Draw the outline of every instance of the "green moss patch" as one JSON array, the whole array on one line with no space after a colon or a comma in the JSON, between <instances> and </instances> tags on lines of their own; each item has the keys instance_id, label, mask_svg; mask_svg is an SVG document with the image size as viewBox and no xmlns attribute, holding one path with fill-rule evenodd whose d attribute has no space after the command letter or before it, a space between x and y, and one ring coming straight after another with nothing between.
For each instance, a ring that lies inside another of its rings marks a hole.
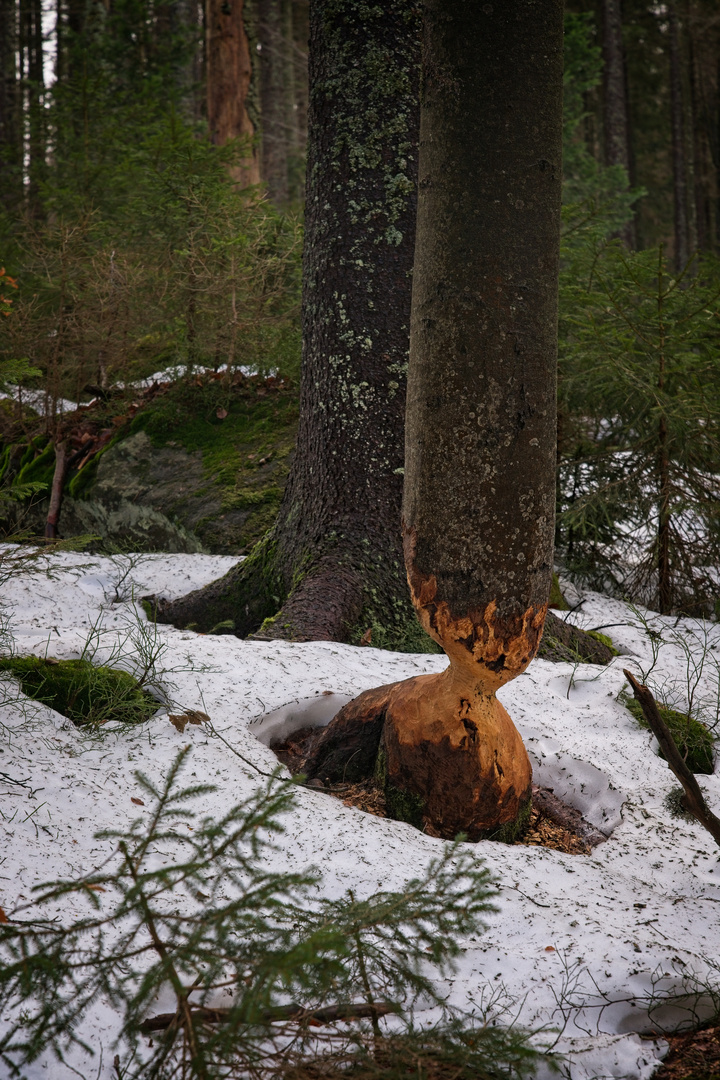
<instances>
[{"instance_id":1,"label":"green moss patch","mask_svg":"<svg viewBox=\"0 0 720 1080\"><path fill-rule=\"evenodd\" d=\"M48 706L68 718L79 727L98 727L110 721L132 724L146 722L157 710L159 705L138 683L129 673L114 668L95 666L85 659L71 660L41 659L34 657L0 658L0 670L10 673L18 679L25 695Z\"/></svg>"},{"instance_id":2,"label":"green moss patch","mask_svg":"<svg viewBox=\"0 0 720 1080\"><path fill-rule=\"evenodd\" d=\"M532 808L532 799L528 798L515 819L505 823L493 830L489 830L485 838L504 843L512 844L522 839L530 824Z\"/></svg>"},{"instance_id":3,"label":"green moss patch","mask_svg":"<svg viewBox=\"0 0 720 1080\"><path fill-rule=\"evenodd\" d=\"M414 793L399 789L391 784L385 783L385 797L388 817L394 820L403 821L419 829L423 828L424 802L420 796Z\"/></svg>"},{"instance_id":4,"label":"green moss patch","mask_svg":"<svg viewBox=\"0 0 720 1080\"><path fill-rule=\"evenodd\" d=\"M588 636L593 638L608 648L612 653L614 657L620 654L618 649L614 645L610 636L597 631L587 631Z\"/></svg>"},{"instance_id":5,"label":"green moss patch","mask_svg":"<svg viewBox=\"0 0 720 1080\"><path fill-rule=\"evenodd\" d=\"M562 592L559 580L557 573L553 573L549 602L549 607L559 610L565 611L569 610L569 606Z\"/></svg>"},{"instance_id":6,"label":"green moss patch","mask_svg":"<svg viewBox=\"0 0 720 1080\"><path fill-rule=\"evenodd\" d=\"M693 773L710 775L714 772L714 741L710 732L700 721L672 708L658 704L659 711L688 766ZM643 729L649 729L639 702L626 695L621 700ZM662 750L660 756L664 758Z\"/></svg>"},{"instance_id":7,"label":"green moss patch","mask_svg":"<svg viewBox=\"0 0 720 1080\"><path fill-rule=\"evenodd\" d=\"M351 636L351 642L355 644L369 645L376 648L398 652L420 654L442 654L443 650L425 631L419 622L409 602L406 609L395 622L381 623L375 618L371 618L369 627L361 624L355 627Z\"/></svg>"},{"instance_id":8,"label":"green moss patch","mask_svg":"<svg viewBox=\"0 0 720 1080\"><path fill-rule=\"evenodd\" d=\"M15 482L18 486L29 483L39 483L49 490L52 483L55 467L55 452L53 444L44 437L32 439L20 462L20 466Z\"/></svg>"}]
</instances>

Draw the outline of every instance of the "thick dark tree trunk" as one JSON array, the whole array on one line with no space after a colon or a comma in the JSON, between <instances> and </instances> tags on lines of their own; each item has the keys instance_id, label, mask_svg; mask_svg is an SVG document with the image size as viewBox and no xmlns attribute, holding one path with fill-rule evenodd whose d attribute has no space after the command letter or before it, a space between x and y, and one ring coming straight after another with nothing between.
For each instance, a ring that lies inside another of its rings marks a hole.
<instances>
[{"instance_id":1,"label":"thick dark tree trunk","mask_svg":"<svg viewBox=\"0 0 720 1080\"><path fill-rule=\"evenodd\" d=\"M248 144L244 159L233 168L233 177L242 188L259 182L259 169L256 150L252 143L255 128L246 109L252 74L249 44L243 17L243 0L206 0L206 83L208 124L213 142L220 146L235 138L246 139Z\"/></svg>"},{"instance_id":2,"label":"thick dark tree trunk","mask_svg":"<svg viewBox=\"0 0 720 1080\"><path fill-rule=\"evenodd\" d=\"M620 164L630 177L630 138L624 49L622 35L622 23L621 0L602 0L603 91L603 119L606 163L611 166ZM634 247L636 242L634 223L629 221L623 228L622 237L627 246Z\"/></svg>"},{"instance_id":3,"label":"thick dark tree trunk","mask_svg":"<svg viewBox=\"0 0 720 1080\"><path fill-rule=\"evenodd\" d=\"M449 837L463 829L472 840L489 834L509 839L526 819L531 793L531 766L518 733L494 692L525 669L538 649L551 585L555 489L557 294L561 174L562 0L507 0L501 5L473 5L464 0L427 0L424 40L417 237L413 292L403 511L406 563L413 601L425 630L445 649L451 663L442 674L424 676L360 696L329 727L309 765L311 776L334 738L333 725L365 730L376 743L390 813Z\"/></svg>"},{"instance_id":4,"label":"thick dark tree trunk","mask_svg":"<svg viewBox=\"0 0 720 1080\"><path fill-rule=\"evenodd\" d=\"M416 163L420 37L418 11L412 0L392 0L370 7L357 0L317 0L311 10L309 143L304 274L301 416L296 453L276 526L241 567L207 588L159 608L158 618L183 626L194 623L204 630L230 618L241 636L260 630L259 637L352 640L377 621L398 644L409 626L417 627L409 602L402 561L400 518L403 464L403 431L416 203Z\"/></svg>"}]
</instances>

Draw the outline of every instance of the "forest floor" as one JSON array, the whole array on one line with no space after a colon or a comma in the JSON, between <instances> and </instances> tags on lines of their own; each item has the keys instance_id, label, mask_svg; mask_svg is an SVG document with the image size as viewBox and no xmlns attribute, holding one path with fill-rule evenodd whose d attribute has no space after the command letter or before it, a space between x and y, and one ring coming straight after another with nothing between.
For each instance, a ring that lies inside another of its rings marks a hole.
<instances>
[{"instance_id":1,"label":"forest floor","mask_svg":"<svg viewBox=\"0 0 720 1080\"><path fill-rule=\"evenodd\" d=\"M710 1018L719 992L720 854L706 832L674 811L667 797L676 786L652 739L620 700L627 666L675 703L693 690L701 708L717 698L720 627L649 615L596 593L587 593L568 619L610 635L621 654L606 667L537 661L500 694L530 752L536 783L552 789L608 837L588 854L486 841L467 848L492 871L499 892L484 935L465 941L458 970L441 985L449 1003L536 1030L536 1041L564 1054L564 1073L573 1079L650 1080L669 1048L663 1033ZM252 642L225 635L201 635L149 623L135 598L149 592L174 598L213 579L235 564L235 557L182 554L103 557L60 553L11 577L3 591L18 653L63 659L77 657L95 626L98 663L123 639L129 666L139 627L153 645L170 706L135 728L110 724L91 734L46 707L26 701L0 707L6 733L0 765L0 905L9 915L40 882L88 872L108 858L112 843L95 837L97 829L128 826L140 815L136 769L159 782L180 748L190 743L189 775L216 784L203 809L217 817L250 792L278 764L269 744L305 726L327 723L344 702L370 687L445 667L444 656L403 654L333 643ZM445 842L311 787L299 787L269 869L320 867L325 896L399 888L423 869ZM118 1018L108 1003L97 1000L78 1027L95 1052L71 1051L67 1067L43 1057L23 1070L27 1078L110 1080ZM178 729L167 717L193 708L207 714L213 723ZM720 808L720 775L699 777L712 808ZM671 1058L657 1075L665 1080L712 1074L672 1072ZM85 912L83 896L67 899L67 918ZM714 1034L695 1043L708 1060Z\"/></svg>"}]
</instances>

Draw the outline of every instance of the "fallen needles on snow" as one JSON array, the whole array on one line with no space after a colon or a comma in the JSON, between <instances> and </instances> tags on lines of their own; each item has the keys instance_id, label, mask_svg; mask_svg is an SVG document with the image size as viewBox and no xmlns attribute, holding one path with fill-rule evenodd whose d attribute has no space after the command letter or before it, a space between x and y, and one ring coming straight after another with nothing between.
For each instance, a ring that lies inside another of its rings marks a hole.
<instances>
[{"instance_id":1,"label":"fallen needles on snow","mask_svg":"<svg viewBox=\"0 0 720 1080\"><path fill-rule=\"evenodd\" d=\"M291 1021L317 1026L343 1021L357 1020L397 1013L401 1011L398 1005L389 1002L373 1003L347 1003L308 1010L295 1003L263 1009L257 1016L248 1019L246 1023L271 1023L281 1021ZM181 1021L176 1011L151 1017L141 1023L139 1031L144 1034L167 1029ZM224 1023L232 1016L232 1010L227 1008L213 1008L198 1006L190 1009L193 1017L205 1023ZM238 1018L232 1017L236 1023Z\"/></svg>"},{"instance_id":2,"label":"fallen needles on snow","mask_svg":"<svg viewBox=\"0 0 720 1080\"><path fill-rule=\"evenodd\" d=\"M27 782L30 778L29 777L22 780L17 779L4 772L0 772L0 779L4 782L12 784L29 789L31 785Z\"/></svg>"},{"instance_id":3,"label":"fallen needles on snow","mask_svg":"<svg viewBox=\"0 0 720 1080\"><path fill-rule=\"evenodd\" d=\"M537 906L543 908L552 908L553 904L544 904L538 901L533 897L520 890L518 886L501 883L497 886L501 889L512 889Z\"/></svg>"}]
</instances>

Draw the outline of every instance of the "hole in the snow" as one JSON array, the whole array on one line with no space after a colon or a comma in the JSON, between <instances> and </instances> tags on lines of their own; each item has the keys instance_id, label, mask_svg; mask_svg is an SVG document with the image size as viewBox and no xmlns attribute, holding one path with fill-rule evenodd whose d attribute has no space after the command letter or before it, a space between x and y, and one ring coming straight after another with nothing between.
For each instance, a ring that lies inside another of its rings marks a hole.
<instances>
[{"instance_id":1,"label":"hole in the snow","mask_svg":"<svg viewBox=\"0 0 720 1080\"><path fill-rule=\"evenodd\" d=\"M533 808L530 823L519 844L552 848L568 853L587 854L606 839L619 821L623 797L594 766L565 755L555 755L556 767L545 758L541 765L529 747L534 760ZM351 698L344 695L326 692L311 698L292 702L252 721L250 729L257 739L272 750L280 761L294 774L302 771L304 761L322 731ZM371 777L360 782L325 785L318 779L311 780L308 785L319 792L342 800L344 804L379 817L387 817L384 792L375 779Z\"/></svg>"}]
</instances>

